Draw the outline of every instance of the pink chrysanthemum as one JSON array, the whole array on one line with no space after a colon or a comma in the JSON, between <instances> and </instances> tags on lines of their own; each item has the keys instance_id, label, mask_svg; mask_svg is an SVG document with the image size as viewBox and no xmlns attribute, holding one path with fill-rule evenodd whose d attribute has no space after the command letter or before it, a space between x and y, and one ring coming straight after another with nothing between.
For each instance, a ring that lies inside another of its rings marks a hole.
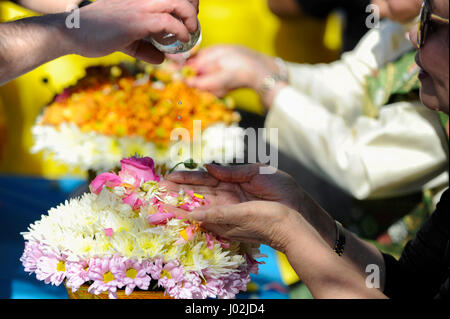
<instances>
[{"instance_id":1,"label":"pink chrysanthemum","mask_svg":"<svg viewBox=\"0 0 450 319\"><path fill-rule=\"evenodd\" d=\"M25 271L30 273L30 274L36 271L37 267L37 263L40 257L42 257L44 254L41 249L41 245L35 242L26 242L24 251L20 259L24 267Z\"/></svg>"},{"instance_id":2,"label":"pink chrysanthemum","mask_svg":"<svg viewBox=\"0 0 450 319\"><path fill-rule=\"evenodd\" d=\"M73 292L77 291L81 285L90 280L89 275L89 264L85 261L78 262L66 262L67 273L67 277L66 286L72 289Z\"/></svg>"},{"instance_id":3,"label":"pink chrysanthemum","mask_svg":"<svg viewBox=\"0 0 450 319\"><path fill-rule=\"evenodd\" d=\"M150 275L152 279L157 280L159 280L161 276L161 273L163 269L163 259L161 258L157 258L152 261L154 262L150 262L145 265L146 269L146 273Z\"/></svg>"},{"instance_id":4,"label":"pink chrysanthemum","mask_svg":"<svg viewBox=\"0 0 450 319\"><path fill-rule=\"evenodd\" d=\"M176 299L201 299L205 298L203 295L201 290L202 280L197 273L187 273L182 277L184 277L182 281L176 283L176 285L171 288L167 290L168 295Z\"/></svg>"},{"instance_id":5,"label":"pink chrysanthemum","mask_svg":"<svg viewBox=\"0 0 450 319\"><path fill-rule=\"evenodd\" d=\"M167 292L171 289L178 285L177 284L182 282L184 278L184 274L183 267L172 261L164 265L164 266L160 275L160 277L158 281L158 285L164 288Z\"/></svg>"},{"instance_id":6,"label":"pink chrysanthemum","mask_svg":"<svg viewBox=\"0 0 450 319\"><path fill-rule=\"evenodd\" d=\"M200 287L201 291L202 298L215 298L219 295L220 295L225 285L224 280L219 278L217 279L210 277L207 270L203 272L204 278Z\"/></svg>"},{"instance_id":7,"label":"pink chrysanthemum","mask_svg":"<svg viewBox=\"0 0 450 319\"><path fill-rule=\"evenodd\" d=\"M143 290L147 290L149 287L151 279L149 275L147 275L148 261L144 261L142 264L137 261L132 259L122 258L122 262L118 264L111 265L111 271L117 279L125 285L125 291L126 295L130 295L136 287Z\"/></svg>"},{"instance_id":8,"label":"pink chrysanthemum","mask_svg":"<svg viewBox=\"0 0 450 319\"><path fill-rule=\"evenodd\" d=\"M112 274L112 269L118 268L122 261L120 255L116 255L111 258L106 257L102 258L91 259L89 265L89 279L94 281L93 284L89 287L88 292L97 295L103 292L107 291L110 299L117 299L117 289L121 289L124 285L117 276L117 274Z\"/></svg>"},{"instance_id":9,"label":"pink chrysanthemum","mask_svg":"<svg viewBox=\"0 0 450 319\"><path fill-rule=\"evenodd\" d=\"M46 253L37 260L36 276L37 279L43 281L47 284L51 283L52 285L59 286L63 282L66 277L66 262L64 256L57 252L49 250L45 252Z\"/></svg>"},{"instance_id":10,"label":"pink chrysanthemum","mask_svg":"<svg viewBox=\"0 0 450 319\"><path fill-rule=\"evenodd\" d=\"M240 273L234 273L227 277L223 278L224 286L222 290L218 295L219 298L224 299L230 299L235 298L236 294L237 294L241 291L246 291L247 285L251 280L250 275L245 270Z\"/></svg>"}]
</instances>

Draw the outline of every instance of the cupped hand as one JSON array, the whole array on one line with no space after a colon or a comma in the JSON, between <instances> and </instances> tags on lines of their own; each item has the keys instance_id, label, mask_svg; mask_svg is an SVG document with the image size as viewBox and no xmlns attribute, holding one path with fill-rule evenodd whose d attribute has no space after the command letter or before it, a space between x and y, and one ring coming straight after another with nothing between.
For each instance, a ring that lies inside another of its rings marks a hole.
<instances>
[{"instance_id":1,"label":"cupped hand","mask_svg":"<svg viewBox=\"0 0 450 319\"><path fill-rule=\"evenodd\" d=\"M219 97L223 97L232 90L243 88L250 88L259 91L261 87L264 77L270 74L276 73L280 71L275 61L271 58L247 48L239 46L229 46L221 45L202 50L196 55L189 60L187 64L197 70L198 76L190 79L187 82L190 86L209 91Z\"/></svg>"},{"instance_id":2,"label":"cupped hand","mask_svg":"<svg viewBox=\"0 0 450 319\"><path fill-rule=\"evenodd\" d=\"M286 230L290 223L290 209L286 206L275 202L253 201L232 205L216 206L207 208L199 209L188 215L190 219L199 222L203 228L216 234L223 238L234 241L259 244L265 244L280 251L284 251L289 241L289 237Z\"/></svg>"},{"instance_id":3,"label":"cupped hand","mask_svg":"<svg viewBox=\"0 0 450 319\"><path fill-rule=\"evenodd\" d=\"M211 206L236 204L251 201L267 201L278 202L298 211L305 194L300 190L291 176L279 170L274 174L261 174L260 169L265 166L261 164L252 164L248 165L227 166L211 165L204 165L208 172L175 172L167 176L163 183L172 190L176 191L181 188L186 189L190 189L203 195L210 201Z\"/></svg>"},{"instance_id":4,"label":"cupped hand","mask_svg":"<svg viewBox=\"0 0 450 319\"><path fill-rule=\"evenodd\" d=\"M87 57L100 57L117 51L121 51L134 57L153 63L161 63L164 59L164 54L160 52L149 42L142 39L149 36L164 33L174 33L179 40L185 42L189 41L189 32L195 32L198 27L197 17L198 11L198 0L99 0L80 10L80 28L65 28L63 32L67 52L81 55Z\"/></svg>"}]
</instances>

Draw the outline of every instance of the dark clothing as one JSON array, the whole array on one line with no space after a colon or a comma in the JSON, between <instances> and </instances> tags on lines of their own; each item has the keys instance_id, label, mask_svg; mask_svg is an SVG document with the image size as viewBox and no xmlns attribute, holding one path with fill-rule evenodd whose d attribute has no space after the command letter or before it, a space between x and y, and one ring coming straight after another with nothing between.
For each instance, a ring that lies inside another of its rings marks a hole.
<instances>
[{"instance_id":1,"label":"dark clothing","mask_svg":"<svg viewBox=\"0 0 450 319\"><path fill-rule=\"evenodd\" d=\"M449 231L450 225L449 210L450 194L448 189L443 195L438 205L436 210L419 231L415 239L408 243L405 248L399 261L396 261L391 255L384 255L384 259L386 268L386 281L384 293L391 298L426 298L445 299L449 298L449 282L450 264L449 260L450 248Z\"/></svg>"},{"instance_id":2,"label":"dark clothing","mask_svg":"<svg viewBox=\"0 0 450 319\"><path fill-rule=\"evenodd\" d=\"M296 0L300 5L303 12L310 16L318 18L324 18L330 14L333 10L340 9L346 14L346 24L343 39L343 50L344 52L353 50L363 36L368 30L366 26L366 20L369 14L370 13L366 13L366 8L372 2L369 0Z\"/></svg>"}]
</instances>

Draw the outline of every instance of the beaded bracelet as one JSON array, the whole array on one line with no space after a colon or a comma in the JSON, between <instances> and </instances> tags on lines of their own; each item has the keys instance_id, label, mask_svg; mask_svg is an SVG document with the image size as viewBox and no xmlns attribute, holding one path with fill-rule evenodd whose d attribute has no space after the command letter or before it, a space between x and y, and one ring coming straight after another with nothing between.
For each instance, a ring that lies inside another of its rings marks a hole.
<instances>
[{"instance_id":1,"label":"beaded bracelet","mask_svg":"<svg viewBox=\"0 0 450 319\"><path fill-rule=\"evenodd\" d=\"M343 230L342 224L337 221L335 221L336 227L336 240L334 248L334 250L339 256L343 256L345 248L346 238L344 233Z\"/></svg>"}]
</instances>

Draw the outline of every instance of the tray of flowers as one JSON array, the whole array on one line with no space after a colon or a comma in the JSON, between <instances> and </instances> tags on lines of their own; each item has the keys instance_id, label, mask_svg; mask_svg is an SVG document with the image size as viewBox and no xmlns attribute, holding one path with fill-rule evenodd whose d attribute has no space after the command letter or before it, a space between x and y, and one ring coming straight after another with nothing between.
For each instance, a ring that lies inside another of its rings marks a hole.
<instances>
[{"instance_id":1,"label":"tray of flowers","mask_svg":"<svg viewBox=\"0 0 450 319\"><path fill-rule=\"evenodd\" d=\"M244 147L244 130L239 127L240 115L235 111L232 99L220 99L209 93L185 85L185 79L195 73L190 67L181 67L171 61L157 67L139 61L108 66L97 66L87 68L85 76L56 96L53 101L46 106L38 117L32 129L34 144L30 152L35 153L43 152L44 156L49 157L68 166L97 173L106 171L120 167L120 159L139 154L152 157L155 162L158 172L162 174L177 163L193 158L198 165L214 162L224 164L230 163L243 156Z\"/></svg>"},{"instance_id":2,"label":"tray of flowers","mask_svg":"<svg viewBox=\"0 0 450 319\"><path fill-rule=\"evenodd\" d=\"M212 298L233 298L241 291L245 291L250 279L250 274L258 272L260 254L259 246L229 241L205 230L199 224L189 220L188 213L209 203L207 198L188 189L182 189L175 192L169 189L160 176L156 174L154 161L150 158L130 157L121 160L121 170L117 173L109 172L98 175L90 185L90 192L52 208L38 220L29 226L27 231L22 233L25 241L25 249L20 259L26 272L36 275L37 279L51 285L65 285L70 298L125 298L132 299L151 298L197 299Z\"/></svg>"}]
</instances>

